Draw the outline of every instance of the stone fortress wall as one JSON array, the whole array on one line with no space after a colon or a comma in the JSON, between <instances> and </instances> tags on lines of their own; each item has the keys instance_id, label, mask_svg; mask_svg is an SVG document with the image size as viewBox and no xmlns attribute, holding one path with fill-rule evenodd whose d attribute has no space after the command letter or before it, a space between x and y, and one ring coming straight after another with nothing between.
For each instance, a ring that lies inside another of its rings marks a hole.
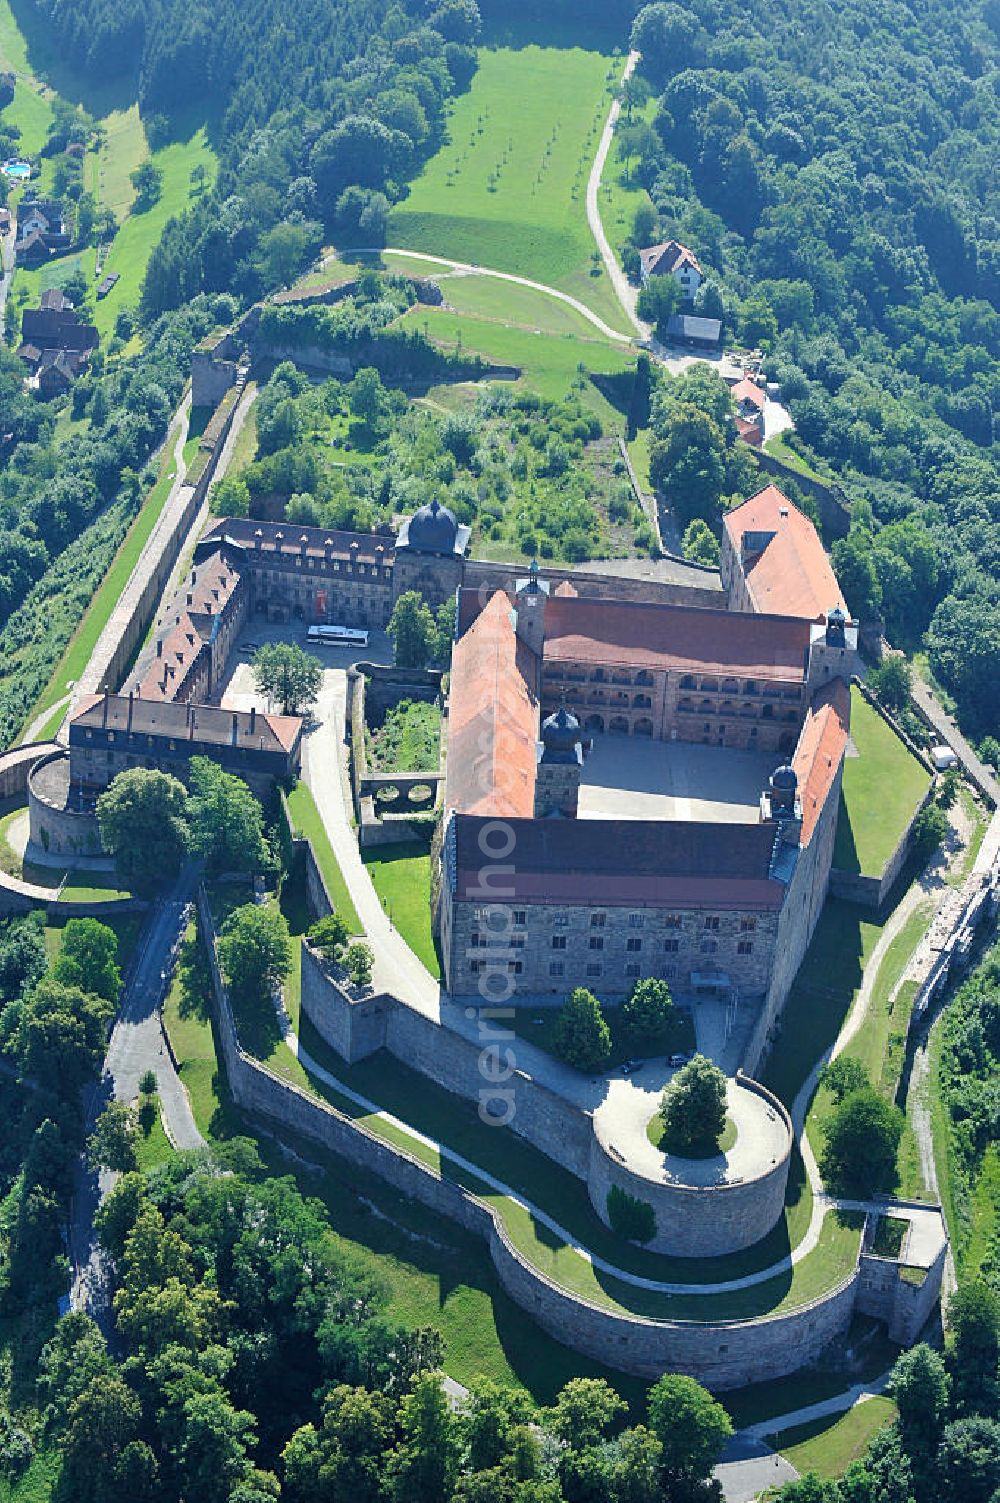
<instances>
[{"instance_id":1,"label":"stone fortress wall","mask_svg":"<svg viewBox=\"0 0 1000 1503\"><path fill-rule=\"evenodd\" d=\"M531 1264L511 1241L499 1213L470 1192L321 1100L280 1078L242 1049L216 958L210 909L203 890L199 896L199 917L212 965L213 989L223 1062L236 1106L341 1156L364 1175L374 1174L400 1192L484 1239L503 1288L546 1332L583 1355L627 1373L653 1379L666 1371L683 1372L720 1391L784 1375L817 1359L828 1344L846 1331L856 1307L858 1266L834 1288L803 1306L753 1320L656 1320L600 1307L562 1288ZM363 1016L380 1031L376 998Z\"/></svg>"}]
</instances>

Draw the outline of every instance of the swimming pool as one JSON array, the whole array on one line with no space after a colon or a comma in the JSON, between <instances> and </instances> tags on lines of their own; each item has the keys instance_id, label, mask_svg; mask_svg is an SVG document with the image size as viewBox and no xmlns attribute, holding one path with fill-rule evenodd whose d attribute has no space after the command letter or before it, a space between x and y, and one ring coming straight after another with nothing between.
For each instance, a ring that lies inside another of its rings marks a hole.
<instances>
[{"instance_id":1,"label":"swimming pool","mask_svg":"<svg viewBox=\"0 0 1000 1503\"><path fill-rule=\"evenodd\" d=\"M14 179L25 179L30 177L31 173L31 166L28 162L17 160L9 160L3 164L2 170L5 175Z\"/></svg>"}]
</instances>

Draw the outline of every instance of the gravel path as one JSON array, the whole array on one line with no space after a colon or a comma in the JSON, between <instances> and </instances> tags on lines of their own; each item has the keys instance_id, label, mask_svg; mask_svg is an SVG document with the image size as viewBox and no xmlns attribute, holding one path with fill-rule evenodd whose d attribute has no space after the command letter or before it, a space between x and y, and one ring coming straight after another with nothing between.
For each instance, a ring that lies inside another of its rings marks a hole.
<instances>
[{"instance_id":1,"label":"gravel path","mask_svg":"<svg viewBox=\"0 0 1000 1503\"><path fill-rule=\"evenodd\" d=\"M646 340L651 336L651 328L639 318L637 311L638 290L628 281L607 238L600 213L599 192L607 159L621 110L621 100L616 97L611 106L592 166L586 193L586 208L589 225L600 252L607 273L624 313L641 339ZM621 81L623 86L632 75L640 57L639 52L631 51L627 59Z\"/></svg>"}]
</instances>

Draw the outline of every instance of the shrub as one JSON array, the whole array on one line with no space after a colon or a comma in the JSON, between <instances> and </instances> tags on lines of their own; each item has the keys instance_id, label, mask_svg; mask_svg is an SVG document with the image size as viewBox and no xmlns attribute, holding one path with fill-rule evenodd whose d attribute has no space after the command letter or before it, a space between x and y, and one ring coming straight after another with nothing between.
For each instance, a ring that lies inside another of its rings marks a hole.
<instances>
[{"instance_id":1,"label":"shrub","mask_svg":"<svg viewBox=\"0 0 1000 1503\"><path fill-rule=\"evenodd\" d=\"M650 1204L632 1195L616 1186L612 1186L608 1191L606 1203L609 1223L613 1231L626 1240L644 1244L652 1240L656 1232L655 1212Z\"/></svg>"},{"instance_id":2,"label":"shrub","mask_svg":"<svg viewBox=\"0 0 1000 1503\"><path fill-rule=\"evenodd\" d=\"M374 957L371 948L363 942L355 942L349 946L344 957L344 963L354 986L359 988L368 987L371 983Z\"/></svg>"}]
</instances>

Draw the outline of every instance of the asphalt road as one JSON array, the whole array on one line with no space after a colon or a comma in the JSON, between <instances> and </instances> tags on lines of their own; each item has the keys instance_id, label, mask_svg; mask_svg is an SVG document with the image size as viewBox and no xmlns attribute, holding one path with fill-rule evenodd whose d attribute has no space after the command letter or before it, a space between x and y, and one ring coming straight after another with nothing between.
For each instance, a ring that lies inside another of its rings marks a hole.
<instances>
[{"instance_id":1,"label":"asphalt road","mask_svg":"<svg viewBox=\"0 0 1000 1503\"><path fill-rule=\"evenodd\" d=\"M156 1075L163 1125L168 1137L177 1149L193 1149L205 1146L194 1120L190 1103L166 1050L158 1011L170 979L176 949L183 933L187 906L194 891L195 871L187 866L172 890L152 907L143 930L135 960L126 979L121 1006L112 1030L102 1076L90 1091L86 1105L86 1134L90 1133L98 1116L111 1099L132 1102L138 1094L140 1077L150 1068ZM107 1171L94 1172L81 1155L74 1191L68 1238L72 1275L70 1305L89 1312L108 1336L111 1328L107 1270L94 1232L94 1217L103 1196L112 1188L117 1176Z\"/></svg>"}]
</instances>

